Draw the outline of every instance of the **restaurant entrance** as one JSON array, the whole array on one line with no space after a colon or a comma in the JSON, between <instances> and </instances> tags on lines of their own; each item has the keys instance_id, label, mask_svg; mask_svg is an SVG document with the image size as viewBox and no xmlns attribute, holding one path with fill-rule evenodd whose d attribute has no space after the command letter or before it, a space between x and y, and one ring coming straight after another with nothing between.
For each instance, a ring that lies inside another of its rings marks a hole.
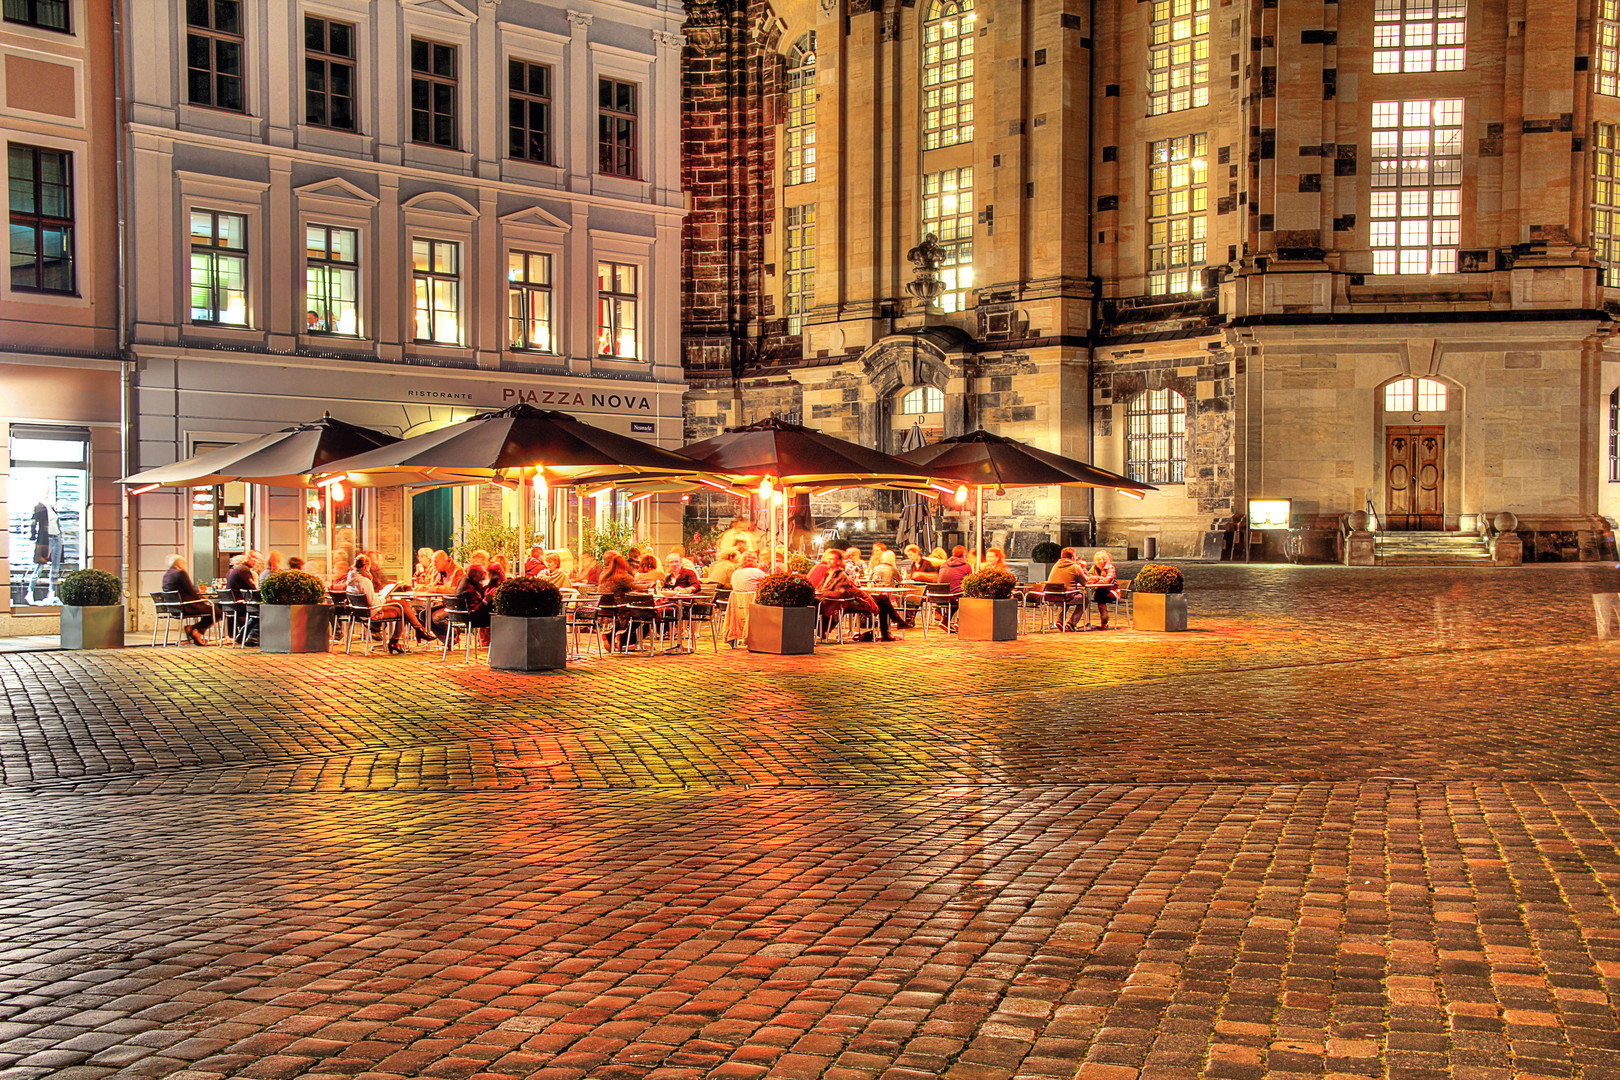
<instances>
[{"instance_id":1,"label":"restaurant entrance","mask_svg":"<svg viewBox=\"0 0 1620 1080\"><path fill-rule=\"evenodd\" d=\"M448 488L441 488L416 494L412 498L412 551L425 547L435 550L449 550L454 527L452 491Z\"/></svg>"}]
</instances>

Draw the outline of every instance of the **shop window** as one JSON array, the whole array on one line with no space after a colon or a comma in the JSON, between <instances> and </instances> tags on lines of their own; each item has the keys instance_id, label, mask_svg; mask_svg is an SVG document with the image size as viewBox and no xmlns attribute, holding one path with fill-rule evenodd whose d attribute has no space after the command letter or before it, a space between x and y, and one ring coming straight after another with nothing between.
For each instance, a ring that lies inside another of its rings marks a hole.
<instances>
[{"instance_id":1,"label":"shop window","mask_svg":"<svg viewBox=\"0 0 1620 1080\"><path fill-rule=\"evenodd\" d=\"M190 213L190 317L192 322L246 327L249 323L246 296L246 217L237 214L197 209Z\"/></svg>"},{"instance_id":2,"label":"shop window","mask_svg":"<svg viewBox=\"0 0 1620 1080\"><path fill-rule=\"evenodd\" d=\"M71 155L64 152L13 143L7 148L10 201L10 237L11 287L17 290L69 294L75 293L74 242L74 217Z\"/></svg>"},{"instance_id":3,"label":"shop window","mask_svg":"<svg viewBox=\"0 0 1620 1080\"><path fill-rule=\"evenodd\" d=\"M911 389L901 399L897 412L901 415L910 415L942 412L944 407L944 396L941 390L932 386L924 386Z\"/></svg>"},{"instance_id":4,"label":"shop window","mask_svg":"<svg viewBox=\"0 0 1620 1080\"><path fill-rule=\"evenodd\" d=\"M638 359L639 355L637 332L639 299L637 287L638 269L635 265L601 261L598 265L598 354L604 358L621 359Z\"/></svg>"},{"instance_id":5,"label":"shop window","mask_svg":"<svg viewBox=\"0 0 1620 1080\"><path fill-rule=\"evenodd\" d=\"M355 27L347 23L305 15L305 76L306 124L350 131L356 130L355 87Z\"/></svg>"},{"instance_id":6,"label":"shop window","mask_svg":"<svg viewBox=\"0 0 1620 1080\"><path fill-rule=\"evenodd\" d=\"M69 0L4 0L4 20L8 22L67 33L70 29L69 12Z\"/></svg>"},{"instance_id":7,"label":"shop window","mask_svg":"<svg viewBox=\"0 0 1620 1080\"><path fill-rule=\"evenodd\" d=\"M551 139L552 119L551 67L511 58L508 65L509 98L508 103L509 157L547 164L552 160Z\"/></svg>"},{"instance_id":8,"label":"shop window","mask_svg":"<svg viewBox=\"0 0 1620 1080\"><path fill-rule=\"evenodd\" d=\"M456 147L458 91L456 49L452 46L414 38L411 43L411 137L414 142L451 148Z\"/></svg>"},{"instance_id":9,"label":"shop window","mask_svg":"<svg viewBox=\"0 0 1620 1080\"><path fill-rule=\"evenodd\" d=\"M1126 418L1126 449L1127 473L1131 479L1149 483L1179 484L1184 482L1185 464L1186 399L1175 390L1159 389L1140 393L1128 404Z\"/></svg>"},{"instance_id":10,"label":"shop window","mask_svg":"<svg viewBox=\"0 0 1620 1080\"><path fill-rule=\"evenodd\" d=\"M556 352L553 332L553 304L551 258L546 254L511 250L508 257L509 303L509 344L512 349L551 353Z\"/></svg>"},{"instance_id":11,"label":"shop window","mask_svg":"<svg viewBox=\"0 0 1620 1080\"><path fill-rule=\"evenodd\" d=\"M599 80L599 173L634 178L638 175L638 140L637 87L631 83L605 78Z\"/></svg>"},{"instance_id":12,"label":"shop window","mask_svg":"<svg viewBox=\"0 0 1620 1080\"><path fill-rule=\"evenodd\" d=\"M306 227L306 333L357 336L360 331L358 319L358 231L351 229L312 224Z\"/></svg>"},{"instance_id":13,"label":"shop window","mask_svg":"<svg viewBox=\"0 0 1620 1080\"><path fill-rule=\"evenodd\" d=\"M9 445L10 469L7 481L7 498L11 603L13 607L58 606L56 587L63 574L86 566L90 444L89 432L85 429L12 424Z\"/></svg>"},{"instance_id":14,"label":"shop window","mask_svg":"<svg viewBox=\"0 0 1620 1080\"><path fill-rule=\"evenodd\" d=\"M415 341L422 343L457 346L461 344L459 324L460 294L460 243L415 237L412 242L415 319Z\"/></svg>"},{"instance_id":15,"label":"shop window","mask_svg":"<svg viewBox=\"0 0 1620 1080\"><path fill-rule=\"evenodd\" d=\"M246 110L243 85L244 61L244 43L240 0L186 0L188 101L192 104L239 112Z\"/></svg>"},{"instance_id":16,"label":"shop window","mask_svg":"<svg viewBox=\"0 0 1620 1080\"><path fill-rule=\"evenodd\" d=\"M1448 388L1442 381L1426 378L1414 379L1403 379L1387 384L1384 389L1384 411L1394 413L1427 412L1442 412L1448 408Z\"/></svg>"}]
</instances>

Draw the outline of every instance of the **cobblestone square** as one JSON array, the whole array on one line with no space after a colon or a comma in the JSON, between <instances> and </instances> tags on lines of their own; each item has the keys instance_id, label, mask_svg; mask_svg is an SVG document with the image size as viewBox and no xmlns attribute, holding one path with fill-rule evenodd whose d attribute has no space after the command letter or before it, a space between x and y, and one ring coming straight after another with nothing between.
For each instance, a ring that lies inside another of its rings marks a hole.
<instances>
[{"instance_id":1,"label":"cobblestone square","mask_svg":"<svg viewBox=\"0 0 1620 1080\"><path fill-rule=\"evenodd\" d=\"M1191 633L1050 634L997 645L912 633L904 643L832 646L798 659L703 649L694 657L592 659L549 676L501 673L437 656L290 656L189 648L0 655L0 1077L767 1077L997 1078L1620 1077L1620 712L1614 696L1620 645L1597 642L1590 594L1620 588L1612 569L1585 565L1488 571L1191 566Z\"/></svg>"}]
</instances>

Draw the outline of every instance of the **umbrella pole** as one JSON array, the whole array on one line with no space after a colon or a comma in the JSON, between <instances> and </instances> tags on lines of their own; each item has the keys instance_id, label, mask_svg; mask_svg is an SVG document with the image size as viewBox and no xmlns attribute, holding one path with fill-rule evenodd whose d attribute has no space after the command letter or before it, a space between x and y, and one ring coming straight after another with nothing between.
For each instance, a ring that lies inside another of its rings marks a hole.
<instances>
[{"instance_id":1,"label":"umbrella pole","mask_svg":"<svg viewBox=\"0 0 1620 1080\"><path fill-rule=\"evenodd\" d=\"M978 539L977 538L978 562L981 566L985 557L985 551L983 491L983 485L976 485L977 501L976 511Z\"/></svg>"},{"instance_id":2,"label":"umbrella pole","mask_svg":"<svg viewBox=\"0 0 1620 1080\"><path fill-rule=\"evenodd\" d=\"M526 525L528 490L528 479L526 471L520 470L518 481L518 498L517 545L516 561L517 573L513 576L521 576L526 548Z\"/></svg>"},{"instance_id":3,"label":"umbrella pole","mask_svg":"<svg viewBox=\"0 0 1620 1080\"><path fill-rule=\"evenodd\" d=\"M582 565L584 550L584 499L577 486L575 490L577 507L577 534L576 538L578 550L576 566Z\"/></svg>"},{"instance_id":4,"label":"umbrella pole","mask_svg":"<svg viewBox=\"0 0 1620 1080\"><path fill-rule=\"evenodd\" d=\"M332 484L328 484L324 487L326 507L325 519L326 527L326 573L328 578L332 578L334 565L333 556L334 530L333 525L333 505Z\"/></svg>"}]
</instances>

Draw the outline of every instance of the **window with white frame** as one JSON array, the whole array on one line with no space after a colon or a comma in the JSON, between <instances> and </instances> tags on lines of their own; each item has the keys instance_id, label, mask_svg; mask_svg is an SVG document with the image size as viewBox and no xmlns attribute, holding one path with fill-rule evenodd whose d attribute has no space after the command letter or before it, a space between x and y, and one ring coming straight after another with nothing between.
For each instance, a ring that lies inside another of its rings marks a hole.
<instances>
[{"instance_id":1,"label":"window with white frame","mask_svg":"<svg viewBox=\"0 0 1620 1080\"><path fill-rule=\"evenodd\" d=\"M1595 39L1595 85L1598 93L1608 96L1620 96L1620 0L1597 0L1596 7L1597 21Z\"/></svg>"},{"instance_id":2,"label":"window with white frame","mask_svg":"<svg viewBox=\"0 0 1620 1080\"><path fill-rule=\"evenodd\" d=\"M1467 0L1376 0L1374 8L1374 40L1373 73L1420 73L1464 70Z\"/></svg>"},{"instance_id":3,"label":"window with white frame","mask_svg":"<svg viewBox=\"0 0 1620 1080\"><path fill-rule=\"evenodd\" d=\"M418 237L412 239L412 270L414 290L415 340L420 343L456 346L461 345L460 316L461 283L460 272L460 244L452 241Z\"/></svg>"},{"instance_id":4,"label":"window with white frame","mask_svg":"<svg viewBox=\"0 0 1620 1080\"><path fill-rule=\"evenodd\" d=\"M1186 399L1179 393L1168 388L1141 392L1128 403L1126 415L1126 454L1127 474L1131 479L1152 484L1178 484L1184 482L1185 467Z\"/></svg>"},{"instance_id":5,"label":"window with white frame","mask_svg":"<svg viewBox=\"0 0 1620 1080\"><path fill-rule=\"evenodd\" d=\"M186 39L188 102L192 104L239 112L246 110L243 81L244 67L244 41L240 0L187 0L186 9L187 32Z\"/></svg>"},{"instance_id":6,"label":"window with white frame","mask_svg":"<svg viewBox=\"0 0 1620 1080\"><path fill-rule=\"evenodd\" d=\"M1151 15L1149 67L1149 115L1157 115L1209 105L1210 97L1210 0L1154 0Z\"/></svg>"},{"instance_id":7,"label":"window with white frame","mask_svg":"<svg viewBox=\"0 0 1620 1080\"><path fill-rule=\"evenodd\" d=\"M1148 246L1148 292L1152 295L1172 295L1202 290L1201 271L1206 261L1207 227L1207 136L1202 133L1150 143Z\"/></svg>"},{"instance_id":8,"label":"window with white frame","mask_svg":"<svg viewBox=\"0 0 1620 1080\"><path fill-rule=\"evenodd\" d=\"M358 319L358 263L359 235L356 229L310 224L306 226L306 294L305 333L357 336L360 331Z\"/></svg>"},{"instance_id":9,"label":"window with white frame","mask_svg":"<svg viewBox=\"0 0 1620 1080\"><path fill-rule=\"evenodd\" d=\"M69 0L4 0L3 11L3 21L66 33L71 32L70 23Z\"/></svg>"},{"instance_id":10,"label":"window with white frame","mask_svg":"<svg viewBox=\"0 0 1620 1080\"><path fill-rule=\"evenodd\" d=\"M946 287L939 298L940 308L948 313L965 309L972 286L974 208L972 167L964 167L925 174L923 181L922 231L924 235L933 233L945 252L938 278Z\"/></svg>"},{"instance_id":11,"label":"window with white frame","mask_svg":"<svg viewBox=\"0 0 1620 1080\"><path fill-rule=\"evenodd\" d=\"M785 143L784 184L791 185L814 182L816 178L816 114L817 102L815 36L813 30L799 39L789 54L787 64L788 93L787 114L784 133Z\"/></svg>"},{"instance_id":12,"label":"window with white frame","mask_svg":"<svg viewBox=\"0 0 1620 1080\"><path fill-rule=\"evenodd\" d=\"M72 184L72 155L65 151L13 143L8 146L10 284L15 290L73 295L76 291L74 255L74 204Z\"/></svg>"},{"instance_id":13,"label":"window with white frame","mask_svg":"<svg viewBox=\"0 0 1620 1080\"><path fill-rule=\"evenodd\" d=\"M920 386L911 389L902 396L897 409L897 415L906 416L942 412L944 407L944 396L941 390L932 386Z\"/></svg>"},{"instance_id":14,"label":"window with white frame","mask_svg":"<svg viewBox=\"0 0 1620 1080\"><path fill-rule=\"evenodd\" d=\"M1425 99L1373 103L1370 215L1375 274L1438 274L1455 272L1460 241L1463 103L1461 99Z\"/></svg>"},{"instance_id":15,"label":"window with white frame","mask_svg":"<svg viewBox=\"0 0 1620 1080\"><path fill-rule=\"evenodd\" d=\"M552 103L551 70L549 66L513 58L508 61L508 126L509 136L508 157L546 164L551 162Z\"/></svg>"},{"instance_id":16,"label":"window with white frame","mask_svg":"<svg viewBox=\"0 0 1620 1080\"><path fill-rule=\"evenodd\" d=\"M976 22L973 0L930 0L923 26L923 149L928 150L971 142L974 136L974 78Z\"/></svg>"},{"instance_id":17,"label":"window with white frame","mask_svg":"<svg viewBox=\"0 0 1620 1080\"><path fill-rule=\"evenodd\" d=\"M610 78L600 78L598 99L599 157L599 173L636 179L639 168L638 90L635 84Z\"/></svg>"},{"instance_id":18,"label":"window with white frame","mask_svg":"<svg viewBox=\"0 0 1620 1080\"><path fill-rule=\"evenodd\" d=\"M1448 389L1445 383L1431 378L1408 378L1386 384L1384 391L1384 411L1392 413L1429 412L1442 412L1448 408Z\"/></svg>"},{"instance_id":19,"label":"window with white frame","mask_svg":"<svg viewBox=\"0 0 1620 1080\"><path fill-rule=\"evenodd\" d=\"M551 255L542 253L514 250L508 253L509 317L509 348L546 353L556 353L553 325L553 301Z\"/></svg>"},{"instance_id":20,"label":"window with white frame","mask_svg":"<svg viewBox=\"0 0 1620 1080\"><path fill-rule=\"evenodd\" d=\"M816 242L816 204L804 204L787 208L784 219L784 242L783 247L785 271L784 303L788 334L801 333L805 315L815 304Z\"/></svg>"},{"instance_id":21,"label":"window with white frame","mask_svg":"<svg viewBox=\"0 0 1620 1080\"><path fill-rule=\"evenodd\" d=\"M1620 172L1617 168L1617 156L1620 152L1620 126L1595 123L1592 144L1593 178L1592 201L1592 243L1595 258L1601 269L1603 285L1610 286L1620 285L1620 189Z\"/></svg>"},{"instance_id":22,"label":"window with white frame","mask_svg":"<svg viewBox=\"0 0 1620 1080\"><path fill-rule=\"evenodd\" d=\"M247 218L243 215L204 209L193 209L190 213L190 318L192 322L244 327L250 324L246 296L247 244Z\"/></svg>"},{"instance_id":23,"label":"window with white frame","mask_svg":"<svg viewBox=\"0 0 1620 1080\"><path fill-rule=\"evenodd\" d=\"M354 25L307 14L304 19L305 37L305 124L349 131L356 131L356 33Z\"/></svg>"},{"instance_id":24,"label":"window with white frame","mask_svg":"<svg viewBox=\"0 0 1620 1080\"><path fill-rule=\"evenodd\" d=\"M638 288L638 267L632 264L602 261L598 265L598 354L606 359L639 359L637 334L639 301Z\"/></svg>"}]
</instances>

